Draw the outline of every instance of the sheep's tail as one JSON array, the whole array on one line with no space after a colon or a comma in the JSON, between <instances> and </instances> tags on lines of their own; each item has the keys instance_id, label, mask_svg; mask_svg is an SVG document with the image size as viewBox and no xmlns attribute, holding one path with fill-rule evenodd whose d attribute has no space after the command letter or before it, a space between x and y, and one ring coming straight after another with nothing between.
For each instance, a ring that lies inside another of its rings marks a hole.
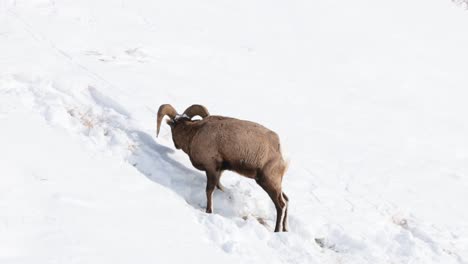
<instances>
[{"instance_id":1,"label":"sheep's tail","mask_svg":"<svg viewBox=\"0 0 468 264\"><path fill-rule=\"evenodd\" d=\"M282 163L282 170L281 175L284 176L284 175L287 171L289 167L290 161L289 159L284 160L283 158Z\"/></svg>"}]
</instances>

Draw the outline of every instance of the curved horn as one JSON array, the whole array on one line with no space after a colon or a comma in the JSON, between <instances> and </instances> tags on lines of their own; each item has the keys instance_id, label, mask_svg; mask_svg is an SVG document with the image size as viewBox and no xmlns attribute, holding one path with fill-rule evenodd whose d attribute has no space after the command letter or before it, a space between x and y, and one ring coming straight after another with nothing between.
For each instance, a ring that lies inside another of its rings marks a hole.
<instances>
[{"instance_id":1,"label":"curved horn","mask_svg":"<svg viewBox=\"0 0 468 264\"><path fill-rule=\"evenodd\" d=\"M203 118L204 118L210 115L207 109L207 108L202 105L195 104L193 105L192 105L185 110L183 114L184 115L188 116L190 119L194 116L198 115Z\"/></svg>"},{"instance_id":2,"label":"curved horn","mask_svg":"<svg viewBox=\"0 0 468 264\"><path fill-rule=\"evenodd\" d=\"M167 115L172 119L176 118L177 112L170 104L164 104L159 107L159 108L157 116L157 135L155 136L158 136L160 129L161 122L164 116Z\"/></svg>"}]
</instances>

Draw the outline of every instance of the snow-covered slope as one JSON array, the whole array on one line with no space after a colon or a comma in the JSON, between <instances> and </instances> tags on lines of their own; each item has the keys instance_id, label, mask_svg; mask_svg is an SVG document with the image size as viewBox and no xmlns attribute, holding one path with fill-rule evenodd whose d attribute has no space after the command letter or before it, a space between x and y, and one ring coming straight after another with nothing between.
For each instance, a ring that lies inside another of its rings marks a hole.
<instances>
[{"instance_id":1,"label":"snow-covered slope","mask_svg":"<svg viewBox=\"0 0 468 264\"><path fill-rule=\"evenodd\" d=\"M0 263L183 263L189 261L215 263L468 263L468 137L468 91L467 12L449 0L402 1L263 1L142 1L0 0ZM192 168L186 155L174 149L168 127L163 126L160 138L155 138L155 112L161 103L172 103L180 112L193 103L205 104L212 113L256 121L278 132L291 165L282 183L290 198L290 233L273 234L274 208L268 197L253 181L228 172L221 179L226 192L215 191L213 215L205 214L204 174Z\"/></svg>"}]
</instances>

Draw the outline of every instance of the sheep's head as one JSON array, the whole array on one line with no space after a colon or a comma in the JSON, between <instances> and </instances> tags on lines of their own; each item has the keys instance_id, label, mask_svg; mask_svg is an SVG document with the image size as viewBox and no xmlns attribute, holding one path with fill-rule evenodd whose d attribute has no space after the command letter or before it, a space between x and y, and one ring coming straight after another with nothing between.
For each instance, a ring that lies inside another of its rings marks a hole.
<instances>
[{"instance_id":1,"label":"sheep's head","mask_svg":"<svg viewBox=\"0 0 468 264\"><path fill-rule=\"evenodd\" d=\"M190 130L188 124L198 121L191 121L192 117L197 116L197 115L203 118L209 116L209 113L205 106L195 104L187 108L182 115L179 115L175 109L169 104L164 104L159 107L157 118L157 136L159 135L160 127L162 120L166 114L170 119L166 122L171 128L172 138L175 146L178 150L187 143Z\"/></svg>"}]
</instances>

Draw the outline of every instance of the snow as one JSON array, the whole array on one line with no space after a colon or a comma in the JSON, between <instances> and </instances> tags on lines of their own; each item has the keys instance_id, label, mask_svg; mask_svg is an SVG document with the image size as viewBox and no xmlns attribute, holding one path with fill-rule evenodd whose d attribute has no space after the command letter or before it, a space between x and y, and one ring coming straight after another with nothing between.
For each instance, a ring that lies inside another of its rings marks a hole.
<instances>
[{"instance_id":1,"label":"snow","mask_svg":"<svg viewBox=\"0 0 468 264\"><path fill-rule=\"evenodd\" d=\"M467 112L468 58L467 11L449 0L403 1L275 1L136 1L0 0L0 263L183 263L188 261L220 263L468 263L468 212L465 208L468 200L468 129ZM171 103L180 113L191 104L202 103L212 113L256 121L278 132L290 166L282 184L290 199L290 233L273 233L275 210L267 195L252 181L227 171L220 179L226 190L214 192L214 214L205 214L205 175L192 167L187 156L174 148L168 126L163 124L159 138L155 137L156 111L162 103Z\"/></svg>"}]
</instances>

